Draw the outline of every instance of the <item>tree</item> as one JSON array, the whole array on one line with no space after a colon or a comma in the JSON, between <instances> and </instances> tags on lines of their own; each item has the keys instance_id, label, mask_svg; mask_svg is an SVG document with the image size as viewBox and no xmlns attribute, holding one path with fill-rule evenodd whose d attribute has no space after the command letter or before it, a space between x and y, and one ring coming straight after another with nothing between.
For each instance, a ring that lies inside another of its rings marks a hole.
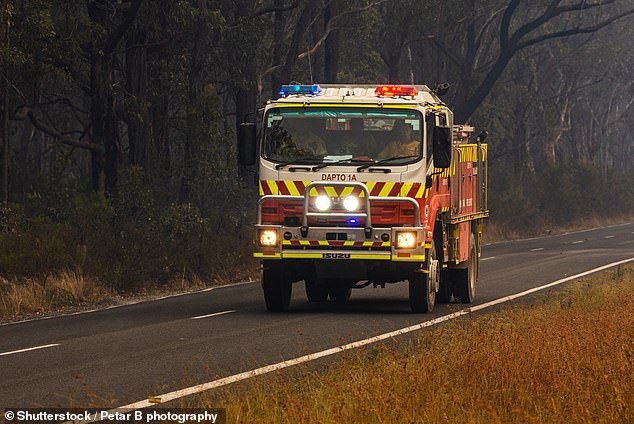
<instances>
[{"instance_id":1,"label":"tree","mask_svg":"<svg viewBox=\"0 0 634 424\"><path fill-rule=\"evenodd\" d=\"M595 33L620 19L633 15L634 9L620 10L608 6L620 4L615 0L602 0L590 3L585 1L566 2L562 0L551 0L536 8L523 6L521 0L511 0L503 6L501 17L496 10L491 11L487 20L477 16L469 25L480 22L478 30L471 32L472 38L468 42L474 45L466 50L466 54L462 62L467 72L476 75L482 75L478 78L465 78L465 80L476 81L475 88L460 91L467 94L455 103L455 113L459 120L464 121L469 119L491 91L511 60L522 50L553 40L581 34ZM481 53L481 49L488 49L487 41L487 31L493 20L499 20L497 48L490 61L479 68L477 58ZM594 10L598 14L590 21L583 14ZM574 27L566 28L567 22L575 22Z\"/></svg>"},{"instance_id":2,"label":"tree","mask_svg":"<svg viewBox=\"0 0 634 424\"><path fill-rule=\"evenodd\" d=\"M0 137L0 200L5 203L8 202L8 187L9 149L9 74L8 60L4 59L5 53L9 47L10 9L10 5L8 0L3 0L0 4L0 56L3 60L0 60L1 70L1 77L0 86L3 87L2 92L0 108L2 112L1 130Z\"/></svg>"}]
</instances>

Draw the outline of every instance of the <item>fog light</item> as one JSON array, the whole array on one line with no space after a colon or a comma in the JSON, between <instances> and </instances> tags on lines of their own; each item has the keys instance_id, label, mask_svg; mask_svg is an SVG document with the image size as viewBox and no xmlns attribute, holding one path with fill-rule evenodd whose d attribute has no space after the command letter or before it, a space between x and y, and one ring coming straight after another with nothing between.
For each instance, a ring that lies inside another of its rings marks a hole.
<instances>
[{"instance_id":1,"label":"fog light","mask_svg":"<svg viewBox=\"0 0 634 424\"><path fill-rule=\"evenodd\" d=\"M412 232L397 232L396 236L397 240L397 248L414 248L416 244L416 234Z\"/></svg>"},{"instance_id":2,"label":"fog light","mask_svg":"<svg viewBox=\"0 0 634 424\"><path fill-rule=\"evenodd\" d=\"M344 198L343 205L346 210L351 212L357 210L359 206L359 201L357 197L353 196L348 196Z\"/></svg>"},{"instance_id":3,"label":"fog light","mask_svg":"<svg viewBox=\"0 0 634 424\"><path fill-rule=\"evenodd\" d=\"M331 205L331 201L329 197L324 195L319 195L315 200L315 206L318 210L323 211L325 211L329 209Z\"/></svg>"},{"instance_id":4,"label":"fog light","mask_svg":"<svg viewBox=\"0 0 634 424\"><path fill-rule=\"evenodd\" d=\"M259 235L259 242L261 246L269 246L267 247L276 246L277 244L277 231L275 230L260 230Z\"/></svg>"}]
</instances>

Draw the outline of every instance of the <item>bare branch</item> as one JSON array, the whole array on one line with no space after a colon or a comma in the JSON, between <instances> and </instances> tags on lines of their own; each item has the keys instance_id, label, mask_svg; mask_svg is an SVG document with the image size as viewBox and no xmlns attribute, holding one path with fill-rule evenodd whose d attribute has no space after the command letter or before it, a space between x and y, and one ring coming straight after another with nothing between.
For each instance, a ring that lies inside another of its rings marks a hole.
<instances>
[{"instance_id":1,"label":"bare branch","mask_svg":"<svg viewBox=\"0 0 634 424\"><path fill-rule=\"evenodd\" d=\"M524 36L543 25L554 18L565 13L586 10L603 6L614 2L614 0L609 0L593 3L588 3L584 0L575 4L560 6L561 0L554 0L547 8L542 15L519 28L512 36L510 42L512 44L518 43Z\"/></svg>"},{"instance_id":2,"label":"bare branch","mask_svg":"<svg viewBox=\"0 0 634 424\"><path fill-rule=\"evenodd\" d=\"M507 50L510 42L509 31L510 23L514 14L514 13L520 2L520 0L511 0L504 13L501 24L500 37L500 48L502 51Z\"/></svg>"},{"instance_id":3,"label":"bare branch","mask_svg":"<svg viewBox=\"0 0 634 424\"><path fill-rule=\"evenodd\" d=\"M551 39L560 38L572 35L591 33L593 33L609 25L618 20L628 16L634 14L634 9L630 9L630 10L623 12L595 25L583 28L579 28L579 27L568 30L554 32L542 35L526 41L519 43L515 47L517 51L538 43Z\"/></svg>"},{"instance_id":4,"label":"bare branch","mask_svg":"<svg viewBox=\"0 0 634 424\"><path fill-rule=\"evenodd\" d=\"M38 120L31 108L24 106L18 109L15 115L16 119L20 120L28 118L33 126L39 130L52 137L61 143L71 146L88 150L94 152L102 152L103 148L99 144L89 141L85 141L70 137L62 133L56 129Z\"/></svg>"},{"instance_id":5,"label":"bare branch","mask_svg":"<svg viewBox=\"0 0 634 424\"><path fill-rule=\"evenodd\" d=\"M330 18L327 24L326 30L322 36L309 50L298 55L297 60L302 59L308 55L314 54L319 48L327 39L333 31L347 29L343 26L334 26L335 22L346 16L366 11L389 0L380 0L371 3L363 7L355 9L348 10L341 13Z\"/></svg>"}]
</instances>

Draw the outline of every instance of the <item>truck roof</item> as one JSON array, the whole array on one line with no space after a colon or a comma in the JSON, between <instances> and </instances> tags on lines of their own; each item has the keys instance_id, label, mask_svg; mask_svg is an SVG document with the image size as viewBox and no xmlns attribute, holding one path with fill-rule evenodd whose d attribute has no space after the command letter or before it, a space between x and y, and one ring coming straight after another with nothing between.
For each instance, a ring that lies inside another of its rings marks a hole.
<instances>
[{"instance_id":1,"label":"truck roof","mask_svg":"<svg viewBox=\"0 0 634 424\"><path fill-rule=\"evenodd\" d=\"M375 104L379 105L396 104L414 104L418 105L422 104L431 105L445 105L436 94L431 91L427 85L409 85L401 87L415 88L416 94L412 96L410 95L399 95L389 96L377 95L376 91L378 87L396 87L392 86L371 84L320 84L309 86L320 88L307 93L284 93L280 98L267 102L270 104L307 102L313 104L326 103Z\"/></svg>"}]
</instances>

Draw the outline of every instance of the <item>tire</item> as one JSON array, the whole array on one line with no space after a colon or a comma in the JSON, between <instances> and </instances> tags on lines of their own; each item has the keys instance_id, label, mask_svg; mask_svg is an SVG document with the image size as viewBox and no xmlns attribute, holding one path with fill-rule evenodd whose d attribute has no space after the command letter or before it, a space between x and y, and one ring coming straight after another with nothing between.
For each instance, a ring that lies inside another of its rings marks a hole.
<instances>
[{"instance_id":1,"label":"tire","mask_svg":"<svg viewBox=\"0 0 634 424\"><path fill-rule=\"evenodd\" d=\"M475 288L478 277L478 269L479 261L474 234L471 232L469 242L469 251L467 263L467 267L464 269L460 269L452 270L452 289L454 297L461 303L472 303L475 299Z\"/></svg>"},{"instance_id":2,"label":"tire","mask_svg":"<svg viewBox=\"0 0 634 424\"><path fill-rule=\"evenodd\" d=\"M269 312L282 312L287 310L290 305L292 290L292 282L286 276L282 268L281 267L267 266L265 265L262 276L262 283L266 307Z\"/></svg>"},{"instance_id":3,"label":"tire","mask_svg":"<svg viewBox=\"0 0 634 424\"><path fill-rule=\"evenodd\" d=\"M409 279L409 299L412 312L419 313L431 312L434 307L436 295L436 287L434 287L434 279L440 279L440 271L438 263L436 259L436 250L433 242L429 251L427 260L427 267L428 273L418 272L413 272Z\"/></svg>"},{"instance_id":4,"label":"tire","mask_svg":"<svg viewBox=\"0 0 634 424\"><path fill-rule=\"evenodd\" d=\"M439 289L436 294L435 303L441 303L446 304L451 302L452 296L451 284L450 277L450 270L444 269L446 270L441 270L440 277Z\"/></svg>"},{"instance_id":5,"label":"tire","mask_svg":"<svg viewBox=\"0 0 634 424\"><path fill-rule=\"evenodd\" d=\"M305 279L305 286L308 302L313 303L326 302L329 294L327 285L322 281L314 277L310 277Z\"/></svg>"},{"instance_id":6,"label":"tire","mask_svg":"<svg viewBox=\"0 0 634 424\"><path fill-rule=\"evenodd\" d=\"M332 302L340 304L346 302L350 299L352 290L351 283L345 280L329 280L327 284L329 295Z\"/></svg>"}]
</instances>

